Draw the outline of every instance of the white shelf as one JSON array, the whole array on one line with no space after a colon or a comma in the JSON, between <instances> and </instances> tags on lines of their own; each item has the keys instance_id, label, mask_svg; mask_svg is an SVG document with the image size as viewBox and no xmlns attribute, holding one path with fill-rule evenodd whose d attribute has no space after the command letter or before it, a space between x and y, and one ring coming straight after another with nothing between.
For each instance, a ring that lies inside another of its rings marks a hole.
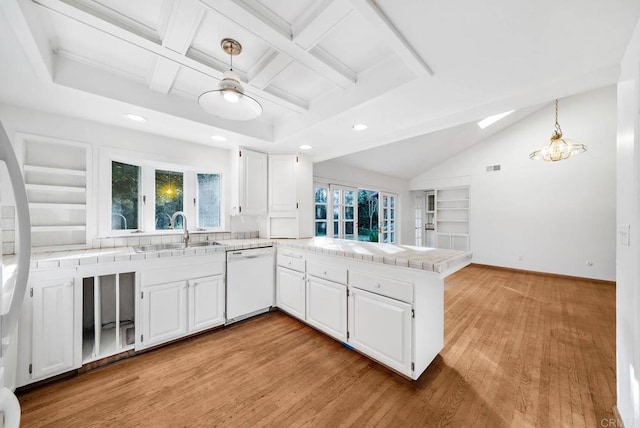
<instances>
[{"instance_id":1,"label":"white shelf","mask_svg":"<svg viewBox=\"0 0 640 428\"><path fill-rule=\"evenodd\" d=\"M443 208L438 208L438 211L442 211L457 210L464 210L466 211L470 209L467 207L455 207L449 208L445 207Z\"/></svg>"},{"instance_id":2,"label":"white shelf","mask_svg":"<svg viewBox=\"0 0 640 428\"><path fill-rule=\"evenodd\" d=\"M447 202L456 202L469 201L468 197L463 199L438 199L437 201L438 203Z\"/></svg>"},{"instance_id":3,"label":"white shelf","mask_svg":"<svg viewBox=\"0 0 640 428\"><path fill-rule=\"evenodd\" d=\"M64 186L51 185L35 184L25 184L25 188L28 190L38 190L58 192L69 192L86 193L86 187Z\"/></svg>"},{"instance_id":4,"label":"white shelf","mask_svg":"<svg viewBox=\"0 0 640 428\"><path fill-rule=\"evenodd\" d=\"M58 226L31 226L31 232L48 232L69 231L86 231L86 225L60 225Z\"/></svg>"},{"instance_id":5,"label":"white shelf","mask_svg":"<svg viewBox=\"0 0 640 428\"><path fill-rule=\"evenodd\" d=\"M469 222L468 218L467 220L437 220L438 223L445 223L443 222L452 223L467 223Z\"/></svg>"},{"instance_id":6,"label":"white shelf","mask_svg":"<svg viewBox=\"0 0 640 428\"><path fill-rule=\"evenodd\" d=\"M27 172L36 172L54 174L65 175L82 176L86 176L86 171L82 170L68 169L64 168L48 167L32 165L24 165L23 169Z\"/></svg>"},{"instance_id":7,"label":"white shelf","mask_svg":"<svg viewBox=\"0 0 640 428\"><path fill-rule=\"evenodd\" d=\"M86 204L76 204L54 203L30 203L29 206L31 208L54 209L70 209L85 210L87 209Z\"/></svg>"}]
</instances>

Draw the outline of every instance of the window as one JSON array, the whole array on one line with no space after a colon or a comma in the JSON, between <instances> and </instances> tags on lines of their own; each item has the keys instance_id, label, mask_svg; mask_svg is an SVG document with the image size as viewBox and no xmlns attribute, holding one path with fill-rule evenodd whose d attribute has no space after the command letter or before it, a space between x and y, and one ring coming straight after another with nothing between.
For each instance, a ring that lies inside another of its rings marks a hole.
<instances>
[{"instance_id":1,"label":"window","mask_svg":"<svg viewBox=\"0 0 640 428\"><path fill-rule=\"evenodd\" d=\"M99 181L99 206L108 208L98 212L99 222L99 233L105 236L127 235L134 232L160 232L168 229L171 216L178 211L182 211L187 217L177 216L175 228L180 229L185 221L191 231L196 229L218 231L224 228L224 185L221 174L213 171L195 171L193 167L163 162L159 160L137 159L133 162L126 160L134 156L129 152L113 149L100 158L100 174L108 179Z\"/></svg>"},{"instance_id":2,"label":"window","mask_svg":"<svg viewBox=\"0 0 640 428\"><path fill-rule=\"evenodd\" d=\"M337 238L374 242L396 243L396 203L397 195L373 190L360 189L332 184L328 186L318 185L314 186L315 236L328 236Z\"/></svg>"},{"instance_id":3,"label":"window","mask_svg":"<svg viewBox=\"0 0 640 428\"><path fill-rule=\"evenodd\" d=\"M197 208L198 228L211 228L220 227L220 174L197 174Z\"/></svg>"},{"instance_id":4,"label":"window","mask_svg":"<svg viewBox=\"0 0 640 428\"><path fill-rule=\"evenodd\" d=\"M168 230L171 217L176 211L183 211L183 174L179 172L156 170L155 173L155 230ZM176 228L182 228L182 217L178 217L174 226Z\"/></svg>"},{"instance_id":5,"label":"window","mask_svg":"<svg viewBox=\"0 0 640 428\"><path fill-rule=\"evenodd\" d=\"M136 230L139 228L140 174L141 167L118 162L112 162L112 193L111 230Z\"/></svg>"},{"instance_id":6,"label":"window","mask_svg":"<svg viewBox=\"0 0 640 428\"><path fill-rule=\"evenodd\" d=\"M328 188L319 186L314 188L315 217L315 236L327 236L328 217L327 219L328 207L328 202L327 198L328 194Z\"/></svg>"}]
</instances>

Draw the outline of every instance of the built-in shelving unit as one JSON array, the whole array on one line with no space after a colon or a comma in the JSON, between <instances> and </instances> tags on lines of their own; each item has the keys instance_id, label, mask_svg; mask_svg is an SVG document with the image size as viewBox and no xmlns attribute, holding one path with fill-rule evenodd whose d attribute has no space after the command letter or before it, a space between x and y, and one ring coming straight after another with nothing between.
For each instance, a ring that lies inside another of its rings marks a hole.
<instances>
[{"instance_id":1,"label":"built-in shelving unit","mask_svg":"<svg viewBox=\"0 0 640 428\"><path fill-rule=\"evenodd\" d=\"M83 278L83 352L82 356L83 364L134 349L135 339L135 272L122 273Z\"/></svg>"},{"instance_id":2,"label":"built-in shelving unit","mask_svg":"<svg viewBox=\"0 0 640 428\"><path fill-rule=\"evenodd\" d=\"M436 193L435 203L436 207L436 219L437 247L442 248L468 251L470 249L469 236L469 187L460 187L456 188L438 189Z\"/></svg>"},{"instance_id":3,"label":"built-in shelving unit","mask_svg":"<svg viewBox=\"0 0 640 428\"><path fill-rule=\"evenodd\" d=\"M89 169L91 164L90 146L86 144L31 135L20 135L19 142L26 190L28 195L32 229L32 246L35 250L61 246L72 247L86 247L88 242L87 224L88 208Z\"/></svg>"}]
</instances>

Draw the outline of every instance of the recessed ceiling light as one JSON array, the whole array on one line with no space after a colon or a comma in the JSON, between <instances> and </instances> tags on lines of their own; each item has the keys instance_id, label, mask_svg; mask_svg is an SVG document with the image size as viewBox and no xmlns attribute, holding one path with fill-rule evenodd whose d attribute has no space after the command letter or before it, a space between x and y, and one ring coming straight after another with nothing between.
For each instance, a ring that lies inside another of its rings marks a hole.
<instances>
[{"instance_id":1,"label":"recessed ceiling light","mask_svg":"<svg viewBox=\"0 0 640 428\"><path fill-rule=\"evenodd\" d=\"M312 149L312 146L307 144L302 144L304 145L300 145L299 148L301 150L308 150Z\"/></svg>"},{"instance_id":2,"label":"recessed ceiling light","mask_svg":"<svg viewBox=\"0 0 640 428\"><path fill-rule=\"evenodd\" d=\"M214 135L210 138L216 141L226 141L227 139L226 137L219 135Z\"/></svg>"},{"instance_id":3,"label":"recessed ceiling light","mask_svg":"<svg viewBox=\"0 0 640 428\"><path fill-rule=\"evenodd\" d=\"M514 112L516 110L512 110L510 111L509 111L494 115L488 117L476 123L482 129L484 129L489 126L507 116Z\"/></svg>"},{"instance_id":4,"label":"recessed ceiling light","mask_svg":"<svg viewBox=\"0 0 640 428\"><path fill-rule=\"evenodd\" d=\"M353 130L358 131L362 131L367 129L369 127L365 124L359 123L352 126Z\"/></svg>"},{"instance_id":5,"label":"recessed ceiling light","mask_svg":"<svg viewBox=\"0 0 640 428\"><path fill-rule=\"evenodd\" d=\"M140 122L145 122L148 120L144 117L136 114L130 113L125 113L124 116L125 117L133 121Z\"/></svg>"}]
</instances>

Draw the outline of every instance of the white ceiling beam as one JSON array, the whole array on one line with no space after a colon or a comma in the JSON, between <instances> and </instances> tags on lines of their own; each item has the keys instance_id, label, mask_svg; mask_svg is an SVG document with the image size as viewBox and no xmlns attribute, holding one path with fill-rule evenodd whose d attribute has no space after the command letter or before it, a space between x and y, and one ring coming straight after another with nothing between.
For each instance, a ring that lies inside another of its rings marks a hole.
<instances>
[{"instance_id":1,"label":"white ceiling beam","mask_svg":"<svg viewBox=\"0 0 640 428\"><path fill-rule=\"evenodd\" d=\"M201 23L206 10L202 5L194 1L176 0L173 4L171 8L167 8L165 20L167 23L162 41L163 46L180 54L185 55ZM164 94L168 94L172 87L180 68L180 64L162 57L156 57L151 66L149 85L150 89Z\"/></svg>"},{"instance_id":2,"label":"white ceiling beam","mask_svg":"<svg viewBox=\"0 0 640 428\"><path fill-rule=\"evenodd\" d=\"M411 69L415 73L419 76L426 77L430 77L434 74L431 69L388 18L374 0L351 0L351 3L355 8L376 30L395 52Z\"/></svg>"},{"instance_id":3,"label":"white ceiling beam","mask_svg":"<svg viewBox=\"0 0 640 428\"><path fill-rule=\"evenodd\" d=\"M356 76L354 72L346 73L333 67L295 43L291 39L292 35L285 30L272 19L255 8L252 1L242 0L199 0L204 4L216 12L221 14L256 35L276 49L318 73L341 88L347 88L354 85L356 81Z\"/></svg>"},{"instance_id":4,"label":"white ceiling beam","mask_svg":"<svg viewBox=\"0 0 640 428\"><path fill-rule=\"evenodd\" d=\"M50 47L48 38L44 33L44 29L40 23L34 21L35 17L34 5L30 1L12 0L2 0L0 3L0 11L5 17L11 27L38 79L47 82L52 82L53 61L54 55Z\"/></svg>"},{"instance_id":5,"label":"white ceiling beam","mask_svg":"<svg viewBox=\"0 0 640 428\"><path fill-rule=\"evenodd\" d=\"M315 9L311 8L294 24L292 29L293 35L293 41L302 48L308 51L321 41L324 36L353 10L352 6L347 2L340 0L325 0L318 5Z\"/></svg>"},{"instance_id":6,"label":"white ceiling beam","mask_svg":"<svg viewBox=\"0 0 640 428\"><path fill-rule=\"evenodd\" d=\"M191 44L206 12L206 8L199 3L194 1L176 0L170 11L170 15L167 26L162 42L163 46L176 52L185 55Z\"/></svg>"},{"instance_id":7,"label":"white ceiling beam","mask_svg":"<svg viewBox=\"0 0 640 428\"><path fill-rule=\"evenodd\" d=\"M180 68L180 65L174 62L158 56L153 63L151 74L150 72L149 85L150 89L163 94L168 94L171 89Z\"/></svg>"},{"instance_id":8,"label":"white ceiling beam","mask_svg":"<svg viewBox=\"0 0 640 428\"><path fill-rule=\"evenodd\" d=\"M158 56L218 80L222 79L223 72L159 44L142 36L135 34L112 23L95 16L83 10L78 9L60 0L33 0L43 7L96 29ZM306 111L309 107L273 95L263 90L251 87L251 94L279 105L291 111L301 113Z\"/></svg>"},{"instance_id":9,"label":"white ceiling beam","mask_svg":"<svg viewBox=\"0 0 640 428\"><path fill-rule=\"evenodd\" d=\"M250 84L261 89L263 89L269 85L274 78L294 61L288 56L279 52L272 52L263 58L248 72Z\"/></svg>"}]
</instances>

